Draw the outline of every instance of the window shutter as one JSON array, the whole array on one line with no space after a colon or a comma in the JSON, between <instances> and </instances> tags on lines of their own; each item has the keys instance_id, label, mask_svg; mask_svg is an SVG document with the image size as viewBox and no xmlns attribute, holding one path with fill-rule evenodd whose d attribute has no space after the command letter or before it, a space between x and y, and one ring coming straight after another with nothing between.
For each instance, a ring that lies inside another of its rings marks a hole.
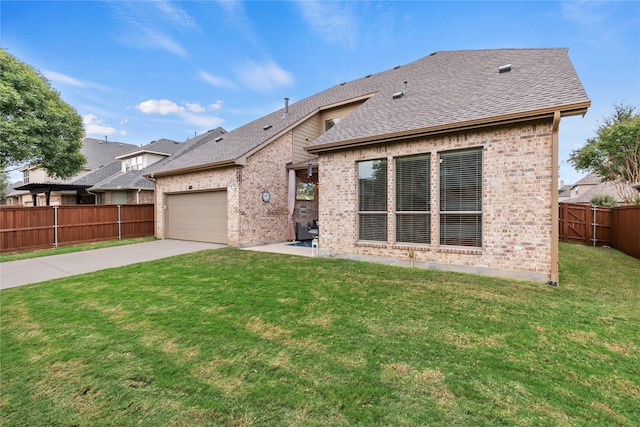
<instances>
[{"instance_id":1,"label":"window shutter","mask_svg":"<svg viewBox=\"0 0 640 427\"><path fill-rule=\"evenodd\" d=\"M400 242L424 244L430 243L430 230L431 226L430 215L430 155L426 154L407 157L396 158L396 241Z\"/></svg>"},{"instance_id":2,"label":"window shutter","mask_svg":"<svg viewBox=\"0 0 640 427\"><path fill-rule=\"evenodd\" d=\"M387 241L387 161L383 159L358 163L358 240Z\"/></svg>"}]
</instances>

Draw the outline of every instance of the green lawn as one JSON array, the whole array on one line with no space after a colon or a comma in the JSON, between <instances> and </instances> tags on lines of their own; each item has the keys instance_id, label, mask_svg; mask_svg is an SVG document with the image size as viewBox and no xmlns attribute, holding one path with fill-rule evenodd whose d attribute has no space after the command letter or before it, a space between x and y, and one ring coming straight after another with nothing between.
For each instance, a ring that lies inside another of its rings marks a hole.
<instances>
[{"instance_id":1,"label":"green lawn","mask_svg":"<svg viewBox=\"0 0 640 427\"><path fill-rule=\"evenodd\" d=\"M230 249L203 252L1 291L0 425L117 425L121 426L270 425L441 425L445 426L546 425L640 425L640 262L616 251L561 244L561 287L332 259L306 258Z\"/></svg>"}]
</instances>

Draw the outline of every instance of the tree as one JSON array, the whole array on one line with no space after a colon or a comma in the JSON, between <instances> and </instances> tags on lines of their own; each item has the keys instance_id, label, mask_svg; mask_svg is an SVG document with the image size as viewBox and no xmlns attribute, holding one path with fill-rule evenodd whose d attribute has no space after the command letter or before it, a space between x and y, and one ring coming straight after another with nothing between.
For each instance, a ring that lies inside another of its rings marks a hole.
<instances>
[{"instance_id":1,"label":"tree","mask_svg":"<svg viewBox=\"0 0 640 427\"><path fill-rule=\"evenodd\" d=\"M81 119L76 110L64 102L57 91L51 87L47 79L39 72L0 48L0 169L28 163L44 168L50 176L66 179L78 173L86 161L81 151L84 132Z\"/></svg>"},{"instance_id":2,"label":"tree","mask_svg":"<svg viewBox=\"0 0 640 427\"><path fill-rule=\"evenodd\" d=\"M595 194L590 201L591 205L597 206L608 207L612 208L617 206L616 198L608 194Z\"/></svg>"},{"instance_id":3,"label":"tree","mask_svg":"<svg viewBox=\"0 0 640 427\"><path fill-rule=\"evenodd\" d=\"M572 152L569 161L577 170L594 172L600 175L604 181L613 182L619 195L627 204L640 204L640 198L637 191L631 189L633 185L640 183L640 115L635 108L621 103L614 106L614 113L609 117L605 118L596 131L596 137L588 139L585 146Z\"/></svg>"},{"instance_id":4,"label":"tree","mask_svg":"<svg viewBox=\"0 0 640 427\"><path fill-rule=\"evenodd\" d=\"M7 174L4 170L0 170L0 201L4 200L9 190L9 179Z\"/></svg>"}]
</instances>

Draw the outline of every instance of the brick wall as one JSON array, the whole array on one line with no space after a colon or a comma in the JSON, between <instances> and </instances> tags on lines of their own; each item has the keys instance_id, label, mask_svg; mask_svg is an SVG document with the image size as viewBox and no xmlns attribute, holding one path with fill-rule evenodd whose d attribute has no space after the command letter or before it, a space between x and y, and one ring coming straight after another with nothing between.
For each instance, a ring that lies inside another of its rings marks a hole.
<instances>
[{"instance_id":1,"label":"brick wall","mask_svg":"<svg viewBox=\"0 0 640 427\"><path fill-rule=\"evenodd\" d=\"M286 163L291 161L291 152L292 136L289 132L248 157L244 166L235 166L157 178L155 195L156 213L156 237L164 238L166 194L171 193L220 189L227 189L228 241L229 246L250 246L285 240L287 223L287 176ZM263 202L261 194L265 191L269 192L271 197L270 202Z\"/></svg>"},{"instance_id":2,"label":"brick wall","mask_svg":"<svg viewBox=\"0 0 640 427\"><path fill-rule=\"evenodd\" d=\"M321 192L319 217L322 229L320 241L320 251L326 255L410 265L410 253L414 253L414 266L429 268L446 269L540 281L549 280L551 272L552 206L552 121L548 120L538 122L428 138L416 141L360 148L321 155L319 164ZM431 153L431 228L432 242L428 245L394 245L394 217L391 212L388 217L389 227L389 242L367 243L357 241L357 184L356 161L388 158L389 207L392 212L394 204L394 157L421 153ZM440 247L438 243L438 219L439 169L438 152L477 147L483 147L483 248L464 248Z\"/></svg>"},{"instance_id":3,"label":"brick wall","mask_svg":"<svg viewBox=\"0 0 640 427\"><path fill-rule=\"evenodd\" d=\"M142 190L139 192L136 190L132 191L127 191L127 204L149 204L154 203L154 198L153 191L146 190Z\"/></svg>"}]
</instances>

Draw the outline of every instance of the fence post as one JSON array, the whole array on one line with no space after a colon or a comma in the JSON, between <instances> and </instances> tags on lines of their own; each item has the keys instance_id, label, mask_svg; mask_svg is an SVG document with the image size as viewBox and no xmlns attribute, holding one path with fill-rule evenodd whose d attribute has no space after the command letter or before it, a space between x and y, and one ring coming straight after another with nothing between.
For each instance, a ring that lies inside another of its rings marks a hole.
<instances>
[{"instance_id":1,"label":"fence post","mask_svg":"<svg viewBox=\"0 0 640 427\"><path fill-rule=\"evenodd\" d=\"M596 226L597 210L597 206L593 205L592 207L593 211L593 245L595 248L597 240L596 235Z\"/></svg>"},{"instance_id":2,"label":"fence post","mask_svg":"<svg viewBox=\"0 0 640 427\"><path fill-rule=\"evenodd\" d=\"M58 207L59 206L55 205L53 206L54 210L54 247L58 249Z\"/></svg>"},{"instance_id":3,"label":"fence post","mask_svg":"<svg viewBox=\"0 0 640 427\"><path fill-rule=\"evenodd\" d=\"M117 205L117 213L118 219L117 217L118 229L118 239L121 239L121 205Z\"/></svg>"}]
</instances>

